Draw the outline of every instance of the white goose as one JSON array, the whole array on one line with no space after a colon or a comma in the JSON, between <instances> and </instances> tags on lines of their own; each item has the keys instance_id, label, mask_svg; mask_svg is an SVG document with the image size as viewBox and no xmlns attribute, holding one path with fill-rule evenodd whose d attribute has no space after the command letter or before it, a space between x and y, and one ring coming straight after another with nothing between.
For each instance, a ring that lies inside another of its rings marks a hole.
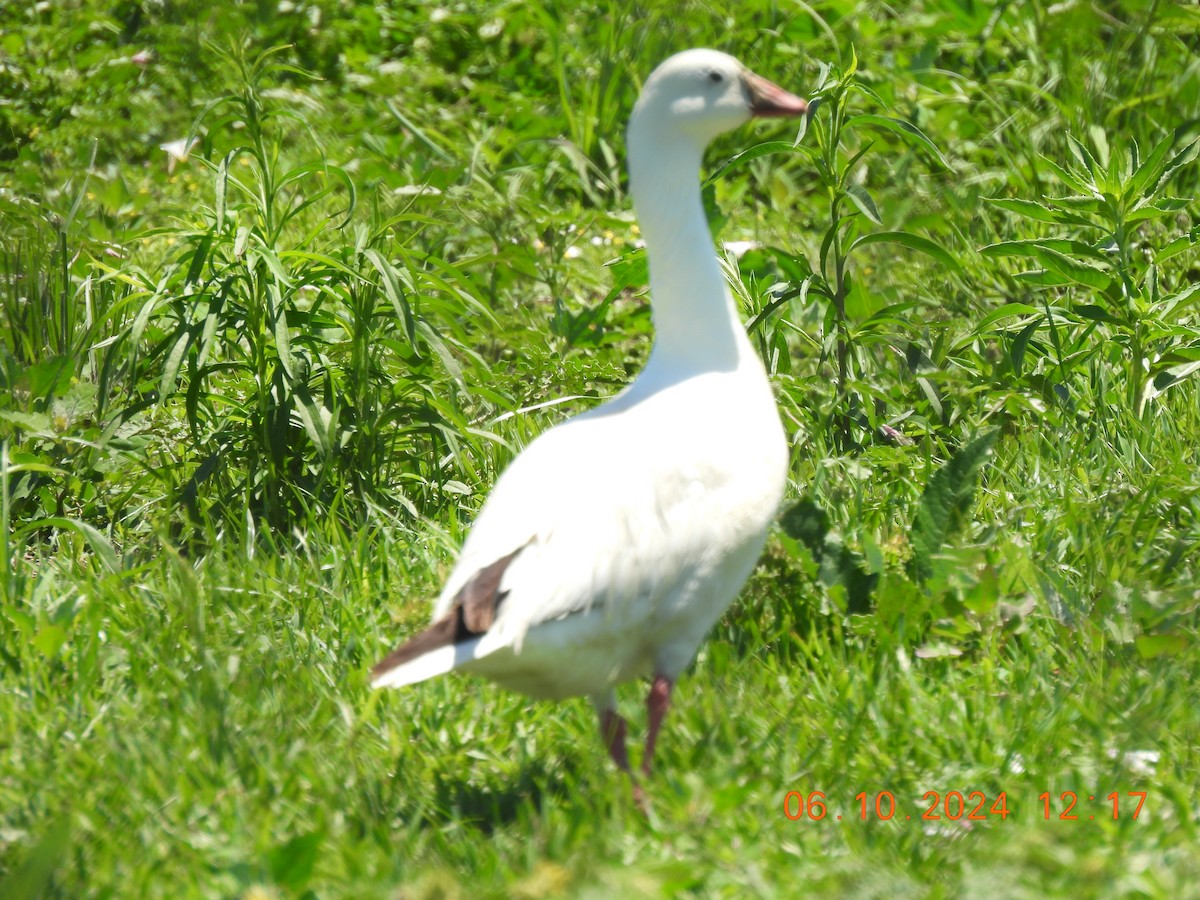
<instances>
[{"instance_id":1,"label":"white goose","mask_svg":"<svg viewBox=\"0 0 1200 900\"><path fill-rule=\"evenodd\" d=\"M649 775L656 741L674 684L706 633L738 593L755 564L784 490L788 452L770 384L741 324L714 252L698 186L703 153L710 139L757 116L801 116L807 103L753 73L727 54L701 48L677 54L661 64L649 78L630 118L627 139L632 192L648 254L656 341L644 372L619 396L542 434L515 459L494 486L434 607L433 624L391 653L373 671L374 687L401 687L455 670L481 674L508 688L542 698L589 695L599 711L602 736L616 765L633 778L625 746L626 721L616 712L614 685L651 675L643 772Z\"/></svg>"}]
</instances>

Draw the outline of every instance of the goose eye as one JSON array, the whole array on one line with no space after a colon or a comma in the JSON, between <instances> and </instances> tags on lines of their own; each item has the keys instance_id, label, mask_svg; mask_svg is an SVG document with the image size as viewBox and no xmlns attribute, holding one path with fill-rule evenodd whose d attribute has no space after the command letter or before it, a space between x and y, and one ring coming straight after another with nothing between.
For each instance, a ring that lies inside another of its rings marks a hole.
<instances>
[{"instance_id":1,"label":"goose eye","mask_svg":"<svg viewBox=\"0 0 1200 900\"><path fill-rule=\"evenodd\" d=\"M715 84L723 81L723 76L720 72L716 71L710 71L708 74L709 81Z\"/></svg>"}]
</instances>

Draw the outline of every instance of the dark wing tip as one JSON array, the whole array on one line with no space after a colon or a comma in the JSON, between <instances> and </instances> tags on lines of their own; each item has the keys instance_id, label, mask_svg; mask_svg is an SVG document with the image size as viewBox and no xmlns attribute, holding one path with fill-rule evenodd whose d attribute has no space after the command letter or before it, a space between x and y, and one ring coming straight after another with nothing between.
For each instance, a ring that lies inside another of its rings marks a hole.
<instances>
[{"instance_id":1,"label":"dark wing tip","mask_svg":"<svg viewBox=\"0 0 1200 900\"><path fill-rule=\"evenodd\" d=\"M456 607L452 612L396 648L382 660L372 668L372 678L377 679L396 668L437 648L459 642L466 636L464 628L460 628L462 622L461 607Z\"/></svg>"},{"instance_id":2,"label":"dark wing tip","mask_svg":"<svg viewBox=\"0 0 1200 900\"><path fill-rule=\"evenodd\" d=\"M521 547L482 569L471 577L455 597L448 614L394 650L372 669L372 678L377 679L396 668L433 650L448 645L461 643L486 632L494 622L497 610L507 593L500 590L500 582L508 566L524 547Z\"/></svg>"}]
</instances>

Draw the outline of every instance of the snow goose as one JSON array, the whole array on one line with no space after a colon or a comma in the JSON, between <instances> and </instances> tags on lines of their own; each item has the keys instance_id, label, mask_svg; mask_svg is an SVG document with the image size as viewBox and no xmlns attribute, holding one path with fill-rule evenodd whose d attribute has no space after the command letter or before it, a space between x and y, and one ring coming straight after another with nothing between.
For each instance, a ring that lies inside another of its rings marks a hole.
<instances>
[{"instance_id":1,"label":"snow goose","mask_svg":"<svg viewBox=\"0 0 1200 900\"><path fill-rule=\"evenodd\" d=\"M602 737L616 765L630 776L639 805L643 797L625 751L626 723L616 710L614 685L649 675L648 727L641 769L647 775L675 680L692 659L703 637L740 590L756 562L785 487L788 450L768 378L745 333L718 263L702 204L699 181L703 152L712 138L757 116L801 116L807 104L719 51L695 49L672 56L652 72L633 111L627 133L631 189L647 251L656 339L649 360L638 378L611 401L558 425L535 439L502 474L486 501L434 608L432 624L388 655L372 670L374 687L403 687L458 669L539 698L590 697L598 710Z\"/></svg>"}]
</instances>

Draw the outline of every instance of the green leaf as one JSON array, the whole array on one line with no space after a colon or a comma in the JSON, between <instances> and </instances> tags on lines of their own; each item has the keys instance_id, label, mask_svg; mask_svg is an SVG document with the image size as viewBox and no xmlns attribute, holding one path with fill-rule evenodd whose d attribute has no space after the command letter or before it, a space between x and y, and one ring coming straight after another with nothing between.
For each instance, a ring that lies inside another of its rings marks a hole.
<instances>
[{"instance_id":1,"label":"green leaf","mask_svg":"<svg viewBox=\"0 0 1200 900\"><path fill-rule=\"evenodd\" d=\"M1166 655L1173 656L1185 652L1190 645L1190 641L1184 635L1174 634L1160 634L1156 635L1142 634L1135 638L1135 646L1140 656L1144 659L1149 659Z\"/></svg>"},{"instance_id":2,"label":"green leaf","mask_svg":"<svg viewBox=\"0 0 1200 900\"><path fill-rule=\"evenodd\" d=\"M910 142L914 142L927 151L940 166L947 170L951 168L948 162L932 141L915 125L905 120L893 117L871 114L863 114L852 117L846 121L845 127L865 126L879 128L895 133Z\"/></svg>"},{"instance_id":3,"label":"green leaf","mask_svg":"<svg viewBox=\"0 0 1200 900\"><path fill-rule=\"evenodd\" d=\"M376 250L372 248L365 252L366 258L379 274L384 291L398 318L404 325L404 330L410 344L415 341L415 324L412 309L395 267Z\"/></svg>"},{"instance_id":4,"label":"green leaf","mask_svg":"<svg viewBox=\"0 0 1200 900\"><path fill-rule=\"evenodd\" d=\"M1063 253L1090 258L1102 262L1107 262L1107 258L1103 252L1083 242L1064 239L1046 238L1048 239L1026 239L1000 242L983 246L979 251L982 255L997 257L1022 257L1037 258L1039 248L1048 248Z\"/></svg>"},{"instance_id":5,"label":"green leaf","mask_svg":"<svg viewBox=\"0 0 1200 900\"><path fill-rule=\"evenodd\" d=\"M278 282L272 282L267 285L266 295L268 299L269 314L275 339L277 356L284 370L290 379L295 379L295 374L290 344L290 334L287 321L286 309Z\"/></svg>"},{"instance_id":6,"label":"green leaf","mask_svg":"<svg viewBox=\"0 0 1200 900\"><path fill-rule=\"evenodd\" d=\"M1190 233L1181 236L1171 241L1157 252L1153 261L1158 264L1190 249L1200 240L1200 229L1193 229Z\"/></svg>"},{"instance_id":7,"label":"green leaf","mask_svg":"<svg viewBox=\"0 0 1200 900\"><path fill-rule=\"evenodd\" d=\"M190 331L185 329L178 334L165 362L159 384L159 395L165 399L174 391L179 371L189 344L191 335Z\"/></svg>"},{"instance_id":8,"label":"green leaf","mask_svg":"<svg viewBox=\"0 0 1200 900\"><path fill-rule=\"evenodd\" d=\"M1161 176L1155 184L1154 189L1167 183L1174 173L1179 169L1195 160L1200 150L1200 138L1197 138L1181 149L1167 164Z\"/></svg>"},{"instance_id":9,"label":"green leaf","mask_svg":"<svg viewBox=\"0 0 1200 900\"><path fill-rule=\"evenodd\" d=\"M30 523L25 528L30 529L51 527L75 531L82 536L93 553L108 571L115 573L121 571L121 564L117 553L106 536L93 526L83 521L62 517L46 517Z\"/></svg>"},{"instance_id":10,"label":"green leaf","mask_svg":"<svg viewBox=\"0 0 1200 900\"><path fill-rule=\"evenodd\" d=\"M781 516L781 525L786 534L808 547L816 561L820 561L824 552L826 537L829 532L829 517L816 501L807 498L797 501Z\"/></svg>"},{"instance_id":11,"label":"green leaf","mask_svg":"<svg viewBox=\"0 0 1200 900\"><path fill-rule=\"evenodd\" d=\"M29 393L36 399L48 400L53 397L63 394L68 389L74 373L70 358L65 355L58 355L29 366L23 373L26 380Z\"/></svg>"},{"instance_id":12,"label":"green leaf","mask_svg":"<svg viewBox=\"0 0 1200 900\"><path fill-rule=\"evenodd\" d=\"M1110 324L1121 325L1125 324L1120 319L1115 317L1104 308L1095 304L1079 304L1074 307L1074 311L1082 317L1090 320L1104 322Z\"/></svg>"},{"instance_id":13,"label":"green leaf","mask_svg":"<svg viewBox=\"0 0 1200 900\"><path fill-rule=\"evenodd\" d=\"M266 263L267 267L281 285L285 287L291 287L292 283L285 268L276 254L273 250L265 246L261 246L252 254L262 259Z\"/></svg>"},{"instance_id":14,"label":"green leaf","mask_svg":"<svg viewBox=\"0 0 1200 900\"><path fill-rule=\"evenodd\" d=\"M333 424L334 416L330 411L315 401L306 385L297 382L294 386L296 397L295 412L322 457L329 457L334 448Z\"/></svg>"},{"instance_id":15,"label":"green leaf","mask_svg":"<svg viewBox=\"0 0 1200 900\"><path fill-rule=\"evenodd\" d=\"M212 245L215 232L215 228L204 233L194 247L188 273L185 280L185 284L193 284L199 282Z\"/></svg>"},{"instance_id":16,"label":"green leaf","mask_svg":"<svg viewBox=\"0 0 1200 900\"><path fill-rule=\"evenodd\" d=\"M1041 287L1060 287L1070 284L1071 280L1051 271L1043 270L1033 270L1024 272L1016 273L1013 277L1020 282Z\"/></svg>"},{"instance_id":17,"label":"green leaf","mask_svg":"<svg viewBox=\"0 0 1200 900\"><path fill-rule=\"evenodd\" d=\"M1123 199L1127 202L1152 192L1164 168L1166 156L1175 141L1175 134L1169 134L1159 142L1138 168L1125 186L1123 193Z\"/></svg>"},{"instance_id":18,"label":"green leaf","mask_svg":"<svg viewBox=\"0 0 1200 900\"><path fill-rule=\"evenodd\" d=\"M1011 198L983 198L988 202L997 207L1033 220L1055 224L1073 224L1096 228L1100 227L1084 217L1065 210L1054 209L1044 204L1026 200Z\"/></svg>"},{"instance_id":19,"label":"green leaf","mask_svg":"<svg viewBox=\"0 0 1200 900\"><path fill-rule=\"evenodd\" d=\"M1185 198L1163 197L1150 202L1143 201L1125 217L1126 223L1133 223L1150 219L1166 217L1187 207L1191 201Z\"/></svg>"},{"instance_id":20,"label":"green leaf","mask_svg":"<svg viewBox=\"0 0 1200 900\"><path fill-rule=\"evenodd\" d=\"M7 421L30 433L48 435L53 434L50 417L44 413L29 413L13 410L0 410L0 421Z\"/></svg>"},{"instance_id":21,"label":"green leaf","mask_svg":"<svg viewBox=\"0 0 1200 900\"><path fill-rule=\"evenodd\" d=\"M219 164L216 172L215 189L215 231L223 231L226 211L228 176L228 168L231 156L235 155L238 151L234 150L223 158Z\"/></svg>"},{"instance_id":22,"label":"green leaf","mask_svg":"<svg viewBox=\"0 0 1200 900\"><path fill-rule=\"evenodd\" d=\"M1023 360L1029 343L1035 333L1042 324L1041 318L1029 323L1019 334L1012 344L1009 353L1009 360L1014 375L1020 378L1023 368Z\"/></svg>"},{"instance_id":23,"label":"green leaf","mask_svg":"<svg viewBox=\"0 0 1200 900\"><path fill-rule=\"evenodd\" d=\"M1073 135L1068 133L1067 136L1067 142L1068 148L1079 164L1090 172L1095 177L1098 173L1103 171L1103 167L1099 165L1086 146Z\"/></svg>"},{"instance_id":24,"label":"green leaf","mask_svg":"<svg viewBox=\"0 0 1200 900\"><path fill-rule=\"evenodd\" d=\"M1059 219L1056 213L1045 205L1026 200L1010 198L983 198L989 203L1001 209L1041 222L1059 224Z\"/></svg>"},{"instance_id":25,"label":"green leaf","mask_svg":"<svg viewBox=\"0 0 1200 900\"><path fill-rule=\"evenodd\" d=\"M1053 172L1064 185L1078 193L1085 193L1092 194L1096 193L1095 186L1082 178L1074 172L1063 167L1043 155L1040 161Z\"/></svg>"},{"instance_id":26,"label":"green leaf","mask_svg":"<svg viewBox=\"0 0 1200 900\"><path fill-rule=\"evenodd\" d=\"M1200 281L1190 285L1179 292L1163 301L1163 318L1171 318L1187 306L1200 300Z\"/></svg>"},{"instance_id":27,"label":"green leaf","mask_svg":"<svg viewBox=\"0 0 1200 900\"><path fill-rule=\"evenodd\" d=\"M980 472L988 458L999 433L999 429L989 429L961 448L940 468L930 478L922 495L911 531L911 542L914 553L912 561L913 576L920 581L925 581L933 574L933 558L962 528L972 504Z\"/></svg>"},{"instance_id":28,"label":"green leaf","mask_svg":"<svg viewBox=\"0 0 1200 900\"><path fill-rule=\"evenodd\" d=\"M268 868L273 883L286 887L296 893L304 890L311 878L324 836L322 831L313 831L296 836L269 851L267 860Z\"/></svg>"},{"instance_id":29,"label":"green leaf","mask_svg":"<svg viewBox=\"0 0 1200 900\"><path fill-rule=\"evenodd\" d=\"M717 166L713 173L704 182L705 186L711 185L722 178L730 171L746 164L755 159L778 153L793 152L795 148L795 143L788 141L768 141L749 148L729 158Z\"/></svg>"},{"instance_id":30,"label":"green leaf","mask_svg":"<svg viewBox=\"0 0 1200 900\"><path fill-rule=\"evenodd\" d=\"M934 258L950 269L956 272L961 272L961 267L957 260L945 249L930 239L907 232L899 231L874 232L863 236L853 242L847 252L847 256L860 246L878 243L889 243L898 244L924 253Z\"/></svg>"},{"instance_id":31,"label":"green leaf","mask_svg":"<svg viewBox=\"0 0 1200 900\"><path fill-rule=\"evenodd\" d=\"M1038 246L1035 250L1036 258L1049 270L1070 280L1098 290L1103 290L1111 284L1111 277L1099 269L1050 248Z\"/></svg>"},{"instance_id":32,"label":"green leaf","mask_svg":"<svg viewBox=\"0 0 1200 900\"><path fill-rule=\"evenodd\" d=\"M846 187L846 193L859 209L875 224L882 225L883 223L875 203L867 190L860 185L853 184Z\"/></svg>"},{"instance_id":33,"label":"green leaf","mask_svg":"<svg viewBox=\"0 0 1200 900\"><path fill-rule=\"evenodd\" d=\"M69 812L64 810L47 826L35 843L16 858L20 863L8 862L4 876L0 883L0 896L11 898L33 898L50 897L64 890L57 876L61 877L60 870L68 864L66 860L72 844L72 838Z\"/></svg>"},{"instance_id":34,"label":"green leaf","mask_svg":"<svg viewBox=\"0 0 1200 900\"><path fill-rule=\"evenodd\" d=\"M612 287L602 302L606 304L611 303L619 294L628 289L640 290L648 285L649 277L648 260L644 248L638 248L604 264L611 270L613 277Z\"/></svg>"},{"instance_id":35,"label":"green leaf","mask_svg":"<svg viewBox=\"0 0 1200 900\"><path fill-rule=\"evenodd\" d=\"M988 330L991 325L1002 319L1017 316L1039 316L1039 321L1043 314L1042 309L1028 304L1016 303L1008 303L991 312L981 320L974 330L974 334L980 334Z\"/></svg>"}]
</instances>

